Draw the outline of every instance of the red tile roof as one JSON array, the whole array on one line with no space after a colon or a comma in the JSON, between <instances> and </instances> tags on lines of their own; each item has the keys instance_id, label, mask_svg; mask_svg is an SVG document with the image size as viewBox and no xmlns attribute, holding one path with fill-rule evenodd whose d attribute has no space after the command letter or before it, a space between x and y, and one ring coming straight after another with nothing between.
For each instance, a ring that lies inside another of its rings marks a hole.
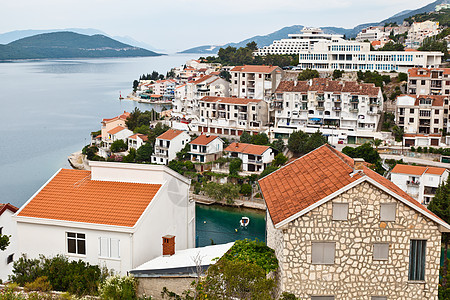
<instances>
[{"instance_id":1,"label":"red tile roof","mask_svg":"<svg viewBox=\"0 0 450 300\"><path fill-rule=\"evenodd\" d=\"M109 122L114 120L121 119L126 120L130 114L129 112L124 111L124 113L120 115L113 118L105 119L102 120L102 122Z\"/></svg>"},{"instance_id":2,"label":"red tile roof","mask_svg":"<svg viewBox=\"0 0 450 300\"><path fill-rule=\"evenodd\" d=\"M168 130L156 138L159 138L157 139L171 140L173 139L182 133L184 132L182 130L170 129Z\"/></svg>"},{"instance_id":3,"label":"red tile roof","mask_svg":"<svg viewBox=\"0 0 450 300\"><path fill-rule=\"evenodd\" d=\"M161 186L160 184L149 184L101 181L90 180L91 171L87 171L66 169L61 169L51 181L19 212L18 216L77 222L133 227L157 193Z\"/></svg>"},{"instance_id":4,"label":"red tile roof","mask_svg":"<svg viewBox=\"0 0 450 300\"><path fill-rule=\"evenodd\" d=\"M409 95L412 97L416 97L415 106L418 106L420 103L420 99L431 99L432 101L432 106L436 106L441 107L444 105L444 99L448 98L448 96L442 95Z\"/></svg>"},{"instance_id":5,"label":"red tile roof","mask_svg":"<svg viewBox=\"0 0 450 300\"><path fill-rule=\"evenodd\" d=\"M258 99L250 99L244 98L224 97L210 96L206 96L199 100L201 101L218 103L235 104L246 105L250 103L257 103L263 100Z\"/></svg>"},{"instance_id":6,"label":"red tile roof","mask_svg":"<svg viewBox=\"0 0 450 300\"><path fill-rule=\"evenodd\" d=\"M421 175L425 173L430 174L441 175L445 172L445 168L434 167L414 166L408 165L398 164L392 169L391 173L409 174L414 175Z\"/></svg>"},{"instance_id":7,"label":"red tile roof","mask_svg":"<svg viewBox=\"0 0 450 300\"><path fill-rule=\"evenodd\" d=\"M353 159L327 145L324 145L290 163L269 175L259 180L259 184L265 200L271 218L274 224L279 223L296 214L306 209L326 197L336 192L355 181L365 176L370 178L417 207L431 214L429 210L398 187L393 183L365 166L363 166L361 172L355 173Z\"/></svg>"},{"instance_id":8,"label":"red tile roof","mask_svg":"<svg viewBox=\"0 0 450 300\"><path fill-rule=\"evenodd\" d=\"M280 67L276 66L256 65L246 65L242 66L237 66L230 70L232 72L236 72L255 73L266 73L264 74L270 73Z\"/></svg>"},{"instance_id":9,"label":"red tile roof","mask_svg":"<svg viewBox=\"0 0 450 300\"><path fill-rule=\"evenodd\" d=\"M270 148L270 146L254 145L253 144L241 143L234 142L228 146L225 150L225 151L234 152L256 155L261 155Z\"/></svg>"},{"instance_id":10,"label":"red tile roof","mask_svg":"<svg viewBox=\"0 0 450 300\"><path fill-rule=\"evenodd\" d=\"M127 128L120 126L118 126L114 128L107 132L110 134L115 134Z\"/></svg>"},{"instance_id":11,"label":"red tile roof","mask_svg":"<svg viewBox=\"0 0 450 300\"><path fill-rule=\"evenodd\" d=\"M219 136L211 135L202 134L195 139L190 142L190 144L201 145L206 145L208 144L217 138Z\"/></svg>"},{"instance_id":12,"label":"red tile roof","mask_svg":"<svg viewBox=\"0 0 450 300\"><path fill-rule=\"evenodd\" d=\"M4 211L9 210L13 213L17 212L18 208L14 206L9 203L3 204L4 203L0 203L0 215L2 215Z\"/></svg>"},{"instance_id":13,"label":"red tile roof","mask_svg":"<svg viewBox=\"0 0 450 300\"><path fill-rule=\"evenodd\" d=\"M144 141L148 141L148 136L147 136L143 134L135 134L127 138L130 139L137 139L138 137L142 140Z\"/></svg>"}]
</instances>

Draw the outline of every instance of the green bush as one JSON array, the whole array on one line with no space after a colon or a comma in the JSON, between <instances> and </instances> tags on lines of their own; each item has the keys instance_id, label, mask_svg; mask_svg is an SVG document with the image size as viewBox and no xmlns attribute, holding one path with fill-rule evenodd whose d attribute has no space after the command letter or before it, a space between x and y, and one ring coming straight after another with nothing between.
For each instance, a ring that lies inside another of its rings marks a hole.
<instances>
[{"instance_id":1,"label":"green bush","mask_svg":"<svg viewBox=\"0 0 450 300\"><path fill-rule=\"evenodd\" d=\"M137 299L136 293L137 289L137 282L135 278L131 276L122 276L116 275L110 277L106 279L104 283L101 284L100 289L100 295L101 299L108 300L128 300Z\"/></svg>"},{"instance_id":2,"label":"green bush","mask_svg":"<svg viewBox=\"0 0 450 300\"><path fill-rule=\"evenodd\" d=\"M423 150L421 146L420 145L417 149L418 154L419 153L422 153Z\"/></svg>"},{"instance_id":3,"label":"green bush","mask_svg":"<svg viewBox=\"0 0 450 300\"><path fill-rule=\"evenodd\" d=\"M288 161L288 158L280 152L280 153L277 154L274 159L272 163L275 166L280 166L284 164Z\"/></svg>"},{"instance_id":4,"label":"green bush","mask_svg":"<svg viewBox=\"0 0 450 300\"><path fill-rule=\"evenodd\" d=\"M110 148L111 152L122 152L128 149L128 145L122 140L117 140L112 143Z\"/></svg>"},{"instance_id":5,"label":"green bush","mask_svg":"<svg viewBox=\"0 0 450 300\"><path fill-rule=\"evenodd\" d=\"M48 280L47 276L41 276L43 277L38 277L35 281L31 282L25 284L24 289L27 291L37 291L44 292L51 291L52 289L52 287L49 281Z\"/></svg>"},{"instance_id":6,"label":"green bush","mask_svg":"<svg viewBox=\"0 0 450 300\"><path fill-rule=\"evenodd\" d=\"M415 152L416 151L415 147L411 147L410 150L411 152Z\"/></svg>"},{"instance_id":7,"label":"green bush","mask_svg":"<svg viewBox=\"0 0 450 300\"><path fill-rule=\"evenodd\" d=\"M229 174L232 175L238 175L238 172L241 170L242 160L238 158L236 158L232 160L229 165Z\"/></svg>"},{"instance_id":8,"label":"green bush","mask_svg":"<svg viewBox=\"0 0 450 300\"><path fill-rule=\"evenodd\" d=\"M283 292L280 298L280 300L296 300L298 299L294 294L286 292Z\"/></svg>"},{"instance_id":9,"label":"green bush","mask_svg":"<svg viewBox=\"0 0 450 300\"><path fill-rule=\"evenodd\" d=\"M91 265L81 260L75 261L69 261L67 257L60 255L50 258L42 256L38 259L29 259L24 255L13 263L13 275L9 276L12 281L22 286L26 284L34 281L43 276L47 277L50 284L56 291L68 292L72 294L81 295L92 295L97 293L99 283L104 279L107 274L106 268L102 270L97 266Z\"/></svg>"},{"instance_id":10,"label":"green bush","mask_svg":"<svg viewBox=\"0 0 450 300\"><path fill-rule=\"evenodd\" d=\"M244 195L245 196L250 196L252 192L252 188L250 184L242 184L240 189L240 193Z\"/></svg>"}]
</instances>

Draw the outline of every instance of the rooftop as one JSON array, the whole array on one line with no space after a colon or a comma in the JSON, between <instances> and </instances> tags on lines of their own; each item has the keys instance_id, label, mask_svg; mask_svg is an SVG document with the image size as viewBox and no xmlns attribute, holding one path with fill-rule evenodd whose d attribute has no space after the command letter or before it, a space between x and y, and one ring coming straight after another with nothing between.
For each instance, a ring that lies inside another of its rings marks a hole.
<instances>
[{"instance_id":1,"label":"rooftop","mask_svg":"<svg viewBox=\"0 0 450 300\"><path fill-rule=\"evenodd\" d=\"M228 146L225 150L225 151L234 152L256 155L261 155L270 148L270 146L266 146L249 144L245 143L234 142Z\"/></svg>"},{"instance_id":2,"label":"rooftop","mask_svg":"<svg viewBox=\"0 0 450 300\"><path fill-rule=\"evenodd\" d=\"M15 213L18 209L18 208L14 206L9 203L0 203L0 215L2 215L4 211L9 210L13 213Z\"/></svg>"},{"instance_id":3,"label":"rooftop","mask_svg":"<svg viewBox=\"0 0 450 300\"><path fill-rule=\"evenodd\" d=\"M278 66L274 66L256 65L245 65L243 66L237 66L230 70L232 72L236 72L255 73L265 73L267 74L272 72L279 68Z\"/></svg>"},{"instance_id":4,"label":"rooftop","mask_svg":"<svg viewBox=\"0 0 450 300\"><path fill-rule=\"evenodd\" d=\"M398 164L392 169L391 173L405 174L414 175L423 175L424 173L428 174L441 175L447 170L445 168L433 167L414 166L408 165Z\"/></svg>"},{"instance_id":5,"label":"rooftop","mask_svg":"<svg viewBox=\"0 0 450 300\"><path fill-rule=\"evenodd\" d=\"M218 136L214 135L204 134L202 134L195 139L190 142L190 144L201 145L207 145L211 142L217 138L219 138Z\"/></svg>"},{"instance_id":6,"label":"rooftop","mask_svg":"<svg viewBox=\"0 0 450 300\"><path fill-rule=\"evenodd\" d=\"M145 210L161 187L161 184L151 184L107 181L91 180L91 172L89 171L66 169L61 169L19 212L18 216L36 218L58 220L119 226L133 227Z\"/></svg>"},{"instance_id":7,"label":"rooftop","mask_svg":"<svg viewBox=\"0 0 450 300\"><path fill-rule=\"evenodd\" d=\"M178 136L179 135L185 131L173 129L170 129L168 130L156 138L159 138L157 139L171 140Z\"/></svg>"},{"instance_id":8,"label":"rooftop","mask_svg":"<svg viewBox=\"0 0 450 300\"><path fill-rule=\"evenodd\" d=\"M114 128L109 131L108 132L108 133L113 135L127 128L124 127L122 126L118 126Z\"/></svg>"}]
</instances>

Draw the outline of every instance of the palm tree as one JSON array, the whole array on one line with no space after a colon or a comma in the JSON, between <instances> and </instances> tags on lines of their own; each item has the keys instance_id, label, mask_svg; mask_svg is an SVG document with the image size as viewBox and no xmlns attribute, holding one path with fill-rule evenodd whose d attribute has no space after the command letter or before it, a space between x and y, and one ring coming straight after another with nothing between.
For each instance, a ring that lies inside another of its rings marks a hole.
<instances>
[{"instance_id":1,"label":"palm tree","mask_svg":"<svg viewBox=\"0 0 450 300\"><path fill-rule=\"evenodd\" d=\"M377 139L377 138L373 140L372 139L371 144L376 147L376 151L378 151L378 147L382 144L382 140L381 139Z\"/></svg>"}]
</instances>

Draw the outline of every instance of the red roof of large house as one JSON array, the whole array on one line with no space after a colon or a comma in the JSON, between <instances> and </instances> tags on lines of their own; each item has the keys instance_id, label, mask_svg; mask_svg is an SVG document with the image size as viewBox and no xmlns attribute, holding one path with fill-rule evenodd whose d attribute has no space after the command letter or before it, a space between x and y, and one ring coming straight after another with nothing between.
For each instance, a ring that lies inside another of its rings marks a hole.
<instances>
[{"instance_id":1,"label":"red roof of large house","mask_svg":"<svg viewBox=\"0 0 450 300\"><path fill-rule=\"evenodd\" d=\"M156 138L159 138L157 139L171 140L173 139L182 133L184 132L182 130L170 129L168 130Z\"/></svg>"},{"instance_id":2,"label":"red roof of large house","mask_svg":"<svg viewBox=\"0 0 450 300\"><path fill-rule=\"evenodd\" d=\"M102 120L102 122L109 122L114 120L121 119L126 120L130 114L129 112L124 111L124 113L120 115L113 118L105 119Z\"/></svg>"},{"instance_id":3,"label":"red roof of large house","mask_svg":"<svg viewBox=\"0 0 450 300\"><path fill-rule=\"evenodd\" d=\"M234 152L256 155L261 155L270 148L270 146L256 145L244 143L233 142L233 143L228 146L225 150L225 151Z\"/></svg>"},{"instance_id":4,"label":"red roof of large house","mask_svg":"<svg viewBox=\"0 0 450 300\"><path fill-rule=\"evenodd\" d=\"M107 132L110 134L115 134L127 128L120 126L118 126L114 128Z\"/></svg>"},{"instance_id":5,"label":"red roof of large house","mask_svg":"<svg viewBox=\"0 0 450 300\"><path fill-rule=\"evenodd\" d=\"M143 134L135 134L127 138L130 139L137 139L138 137L142 140L146 142L147 140L148 142L148 136Z\"/></svg>"},{"instance_id":6,"label":"red roof of large house","mask_svg":"<svg viewBox=\"0 0 450 300\"><path fill-rule=\"evenodd\" d=\"M359 179L366 177L371 179L398 196L404 199L417 209L426 212L438 221L444 222L436 216L420 203L387 179L363 165L356 173L354 169L355 164L353 159L326 144L297 159L276 171L259 180L259 184L271 218L275 225L303 211L307 211L312 205L340 190Z\"/></svg>"},{"instance_id":7,"label":"red roof of large house","mask_svg":"<svg viewBox=\"0 0 450 300\"><path fill-rule=\"evenodd\" d=\"M39 192L36 196L29 201L23 209L19 212L18 216L36 218L100 224L120 226L133 227L141 216L160 188L162 184L150 184L104 181L94 180L90 179L91 172L82 170L61 169Z\"/></svg>"},{"instance_id":8,"label":"red roof of large house","mask_svg":"<svg viewBox=\"0 0 450 300\"><path fill-rule=\"evenodd\" d=\"M207 145L214 140L219 137L215 135L203 134L202 134L195 139L190 142L190 144L201 145Z\"/></svg>"},{"instance_id":9,"label":"red roof of large house","mask_svg":"<svg viewBox=\"0 0 450 300\"><path fill-rule=\"evenodd\" d=\"M9 203L0 203L0 215L2 215L4 211L9 210L14 213L18 210L18 208L14 206Z\"/></svg>"},{"instance_id":10,"label":"red roof of large house","mask_svg":"<svg viewBox=\"0 0 450 300\"><path fill-rule=\"evenodd\" d=\"M276 66L256 65L246 65L242 66L237 66L230 70L232 72L236 72L255 73L270 73L280 67Z\"/></svg>"},{"instance_id":11,"label":"red roof of large house","mask_svg":"<svg viewBox=\"0 0 450 300\"><path fill-rule=\"evenodd\" d=\"M409 174L414 175L421 175L425 173L430 174L438 175L442 175L445 171L447 169L443 168L435 167L414 166L408 165L398 164L392 169L391 173Z\"/></svg>"}]
</instances>

